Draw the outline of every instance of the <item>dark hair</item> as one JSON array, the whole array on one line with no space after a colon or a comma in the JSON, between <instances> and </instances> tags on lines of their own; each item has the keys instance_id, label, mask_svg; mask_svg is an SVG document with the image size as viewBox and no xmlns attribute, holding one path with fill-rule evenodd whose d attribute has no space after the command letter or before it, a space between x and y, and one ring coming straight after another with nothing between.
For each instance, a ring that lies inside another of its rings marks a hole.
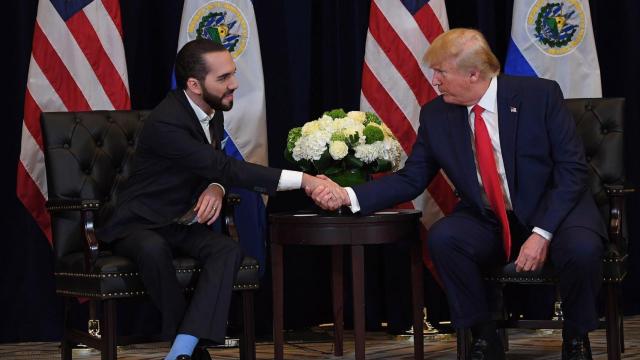
<instances>
[{"instance_id":1,"label":"dark hair","mask_svg":"<svg viewBox=\"0 0 640 360\"><path fill-rule=\"evenodd\" d=\"M229 51L224 46L219 43L207 39L199 38L186 43L179 51L176 58L175 69L176 83L177 87L185 89L188 78L192 77L202 82L209 70L202 55L213 52Z\"/></svg>"}]
</instances>

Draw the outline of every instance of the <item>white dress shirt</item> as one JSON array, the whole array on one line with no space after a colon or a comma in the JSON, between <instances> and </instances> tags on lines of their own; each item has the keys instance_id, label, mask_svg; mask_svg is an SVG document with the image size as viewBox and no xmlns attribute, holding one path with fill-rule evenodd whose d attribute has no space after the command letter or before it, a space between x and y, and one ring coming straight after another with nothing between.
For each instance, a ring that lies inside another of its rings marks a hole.
<instances>
[{"instance_id":1,"label":"white dress shirt","mask_svg":"<svg viewBox=\"0 0 640 360\"><path fill-rule=\"evenodd\" d=\"M512 205L500 143L498 116L497 91L497 77L492 78L488 89L477 104L483 108L482 116L485 122L490 137L498 173L506 207L508 210L512 210ZM471 141L472 148L476 165L476 171L478 182L485 205L489 208L489 202L482 186L482 182L477 163L474 138L475 134L475 116L472 111L473 105L467 107L468 113L468 119L472 134ZM352 188L345 188L348 194L351 202L351 211L356 212L360 210L359 202ZM540 235L547 240L552 240L552 234L544 229L534 227L532 231Z\"/></svg>"}]
</instances>

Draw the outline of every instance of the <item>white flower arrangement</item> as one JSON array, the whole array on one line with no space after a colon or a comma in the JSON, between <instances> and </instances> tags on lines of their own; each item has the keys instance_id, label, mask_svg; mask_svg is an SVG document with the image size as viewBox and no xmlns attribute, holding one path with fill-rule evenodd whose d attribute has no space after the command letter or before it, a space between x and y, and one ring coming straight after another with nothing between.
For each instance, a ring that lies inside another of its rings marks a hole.
<instances>
[{"instance_id":1,"label":"white flower arrangement","mask_svg":"<svg viewBox=\"0 0 640 360\"><path fill-rule=\"evenodd\" d=\"M390 129L374 114L369 112L353 111L346 113L341 109L324 112L319 119L307 122L301 127L291 129L288 135L285 157L300 167L303 171L324 174L332 178L341 185L350 185L366 181L368 174L397 170L400 164L402 148Z\"/></svg>"}]
</instances>

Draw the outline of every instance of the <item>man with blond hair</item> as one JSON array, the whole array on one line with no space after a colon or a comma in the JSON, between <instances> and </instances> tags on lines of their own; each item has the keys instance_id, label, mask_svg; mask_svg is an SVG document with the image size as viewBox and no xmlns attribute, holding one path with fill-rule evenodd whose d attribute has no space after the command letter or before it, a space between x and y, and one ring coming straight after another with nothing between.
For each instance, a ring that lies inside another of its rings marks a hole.
<instances>
[{"instance_id":1,"label":"man with blond hair","mask_svg":"<svg viewBox=\"0 0 640 360\"><path fill-rule=\"evenodd\" d=\"M425 61L434 72L433 81L441 95L423 107L416 141L403 169L396 173L353 188L319 187L311 195L319 205L329 209L348 204L354 212L368 213L412 199L421 194L440 169L444 170L461 198L453 212L430 227L427 245L447 295L455 328L472 328L473 339L472 359L504 359L504 351L490 314L483 273L513 261L517 272L539 271L549 258L560 281L564 318L562 359L592 359L587 333L597 327L596 298L601 282L601 258L606 230L587 186L588 171L582 144L569 111L564 107L562 93L556 81L500 75L500 64L480 32L470 29L452 29L435 39L425 56Z\"/></svg>"}]
</instances>

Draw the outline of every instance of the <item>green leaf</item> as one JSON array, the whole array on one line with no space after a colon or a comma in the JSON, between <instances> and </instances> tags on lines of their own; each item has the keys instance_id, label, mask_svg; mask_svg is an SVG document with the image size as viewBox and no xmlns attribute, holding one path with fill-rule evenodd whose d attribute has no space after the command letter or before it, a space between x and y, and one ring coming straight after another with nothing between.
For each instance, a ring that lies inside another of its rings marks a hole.
<instances>
[{"instance_id":1,"label":"green leaf","mask_svg":"<svg viewBox=\"0 0 640 360\"><path fill-rule=\"evenodd\" d=\"M324 172L325 175L329 176L337 174L345 170L342 167L338 166L329 166Z\"/></svg>"},{"instance_id":2,"label":"green leaf","mask_svg":"<svg viewBox=\"0 0 640 360\"><path fill-rule=\"evenodd\" d=\"M349 135L345 142L346 142L349 147L352 148L358 144L359 142L359 138L360 136L358 132L357 132L354 134Z\"/></svg>"},{"instance_id":3,"label":"green leaf","mask_svg":"<svg viewBox=\"0 0 640 360\"><path fill-rule=\"evenodd\" d=\"M291 151L287 148L285 148L284 151L284 158L291 163L294 164L298 165L298 164L295 160L292 155L292 151Z\"/></svg>"},{"instance_id":4,"label":"green leaf","mask_svg":"<svg viewBox=\"0 0 640 360\"><path fill-rule=\"evenodd\" d=\"M336 174L328 175L332 180L341 186L345 187L352 186L364 183L367 181L367 174L361 169L350 169Z\"/></svg>"},{"instance_id":5,"label":"green leaf","mask_svg":"<svg viewBox=\"0 0 640 360\"><path fill-rule=\"evenodd\" d=\"M310 161L305 159L302 159L296 163L303 172L314 173L315 175L316 171L316 170L313 163Z\"/></svg>"},{"instance_id":6,"label":"green leaf","mask_svg":"<svg viewBox=\"0 0 640 360\"><path fill-rule=\"evenodd\" d=\"M379 159L377 160L376 160L375 164L372 168L372 169L374 173L391 171L390 170L392 169L392 162L384 159Z\"/></svg>"},{"instance_id":7,"label":"green leaf","mask_svg":"<svg viewBox=\"0 0 640 360\"><path fill-rule=\"evenodd\" d=\"M351 153L349 153L343 160L347 168L352 169L358 168L357 169L364 167L364 162L361 160L355 157L355 155Z\"/></svg>"},{"instance_id":8,"label":"green leaf","mask_svg":"<svg viewBox=\"0 0 640 360\"><path fill-rule=\"evenodd\" d=\"M313 164L318 173L324 173L325 170L330 167L333 160L330 154L329 153L328 149L326 149L321 156L319 160L315 160L314 159Z\"/></svg>"}]
</instances>

